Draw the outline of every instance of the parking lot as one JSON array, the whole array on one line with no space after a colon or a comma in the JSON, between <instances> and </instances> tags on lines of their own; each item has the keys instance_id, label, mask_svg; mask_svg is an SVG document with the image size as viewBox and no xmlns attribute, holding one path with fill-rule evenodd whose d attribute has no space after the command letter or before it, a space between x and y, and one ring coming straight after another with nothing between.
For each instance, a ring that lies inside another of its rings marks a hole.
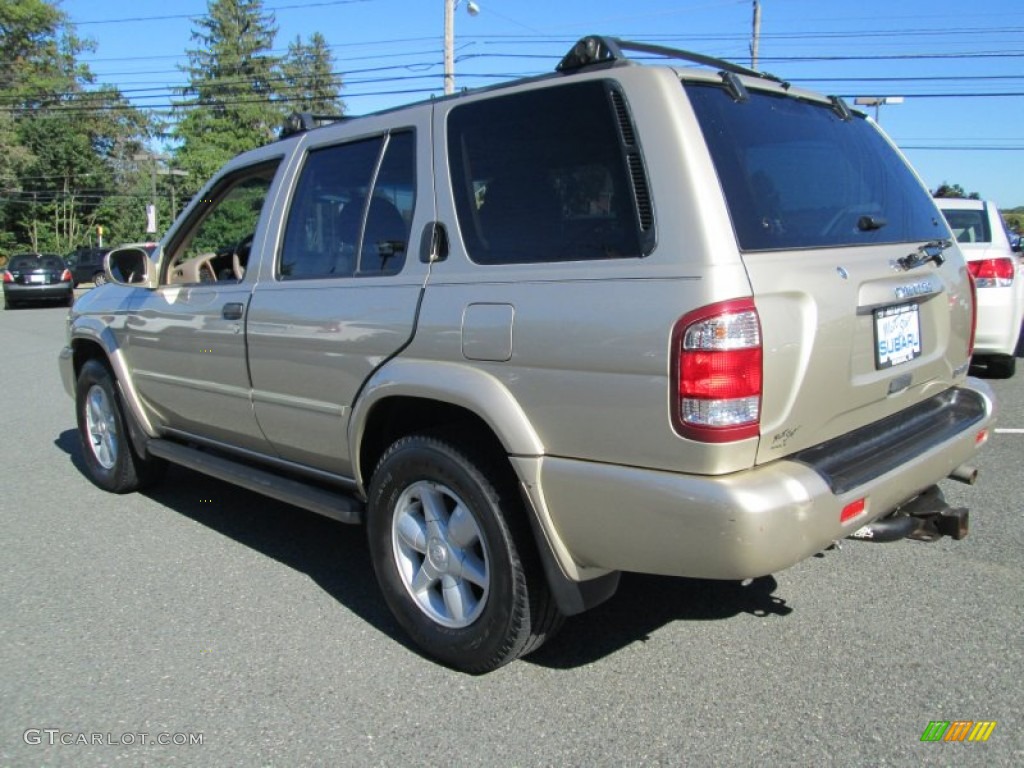
<instances>
[{"instance_id":1,"label":"parking lot","mask_svg":"<svg viewBox=\"0 0 1024 768\"><path fill-rule=\"evenodd\" d=\"M3 391L0 579L0 765L511 765L995 765L1024 765L1024 564L1024 376L991 382L1001 402L999 430L980 457L977 486L943 483L951 504L971 507L971 534L963 542L873 544L851 541L785 571L745 585L628 575L613 601L568 621L561 633L537 653L481 678L459 674L429 662L408 645L377 591L361 529L337 523L175 467L162 485L144 494L113 496L99 490L85 478L72 405L58 379L56 359L64 338L65 309L35 308L0 313L0 379ZM995 721L986 742L923 742L922 735L932 721Z\"/></svg>"}]
</instances>

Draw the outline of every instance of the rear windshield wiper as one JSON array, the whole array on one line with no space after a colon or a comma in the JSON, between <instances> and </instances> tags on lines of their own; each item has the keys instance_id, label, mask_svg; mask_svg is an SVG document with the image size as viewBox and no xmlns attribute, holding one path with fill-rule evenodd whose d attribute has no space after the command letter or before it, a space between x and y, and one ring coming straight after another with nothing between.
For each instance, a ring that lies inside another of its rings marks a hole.
<instances>
[{"instance_id":1,"label":"rear windshield wiper","mask_svg":"<svg viewBox=\"0 0 1024 768\"><path fill-rule=\"evenodd\" d=\"M908 270L916 268L933 261L940 267L945 261L944 251L952 245L952 241L945 239L938 239L924 244L918 248L916 252L896 260L897 264L904 270Z\"/></svg>"},{"instance_id":2,"label":"rear windshield wiper","mask_svg":"<svg viewBox=\"0 0 1024 768\"><path fill-rule=\"evenodd\" d=\"M872 231L881 229L888 223L887 219L878 216L864 215L859 218L857 224L858 230L866 232L867 231Z\"/></svg>"}]
</instances>

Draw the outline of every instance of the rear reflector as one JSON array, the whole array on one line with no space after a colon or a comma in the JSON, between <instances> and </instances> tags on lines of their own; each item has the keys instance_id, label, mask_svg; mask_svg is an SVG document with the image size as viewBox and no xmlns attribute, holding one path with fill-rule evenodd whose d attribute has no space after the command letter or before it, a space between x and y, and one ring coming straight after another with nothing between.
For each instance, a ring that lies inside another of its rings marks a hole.
<instances>
[{"instance_id":1,"label":"rear reflector","mask_svg":"<svg viewBox=\"0 0 1024 768\"><path fill-rule=\"evenodd\" d=\"M845 523L850 520L855 518L864 513L866 506L866 498L861 498L845 506L841 512L840 517L840 522Z\"/></svg>"},{"instance_id":2,"label":"rear reflector","mask_svg":"<svg viewBox=\"0 0 1024 768\"><path fill-rule=\"evenodd\" d=\"M1002 257L998 258L968 261L968 268L975 279L977 288L1002 287L1012 287L1016 271L1016 266L1013 259Z\"/></svg>"},{"instance_id":3,"label":"rear reflector","mask_svg":"<svg viewBox=\"0 0 1024 768\"><path fill-rule=\"evenodd\" d=\"M672 415L674 429L684 437L707 442L726 442L758 436L762 388L762 369L763 357L758 313L751 299L740 299L707 306L683 316L674 326L672 340Z\"/></svg>"}]
</instances>

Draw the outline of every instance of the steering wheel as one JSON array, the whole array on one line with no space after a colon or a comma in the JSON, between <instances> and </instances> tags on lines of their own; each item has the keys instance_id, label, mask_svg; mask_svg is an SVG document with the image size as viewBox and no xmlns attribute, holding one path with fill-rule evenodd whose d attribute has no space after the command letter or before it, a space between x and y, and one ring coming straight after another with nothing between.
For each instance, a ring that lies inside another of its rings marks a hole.
<instances>
[{"instance_id":1,"label":"steering wheel","mask_svg":"<svg viewBox=\"0 0 1024 768\"><path fill-rule=\"evenodd\" d=\"M232 271L236 279L240 281L243 279L250 253L254 236L253 232L239 241L231 250L231 257Z\"/></svg>"}]
</instances>

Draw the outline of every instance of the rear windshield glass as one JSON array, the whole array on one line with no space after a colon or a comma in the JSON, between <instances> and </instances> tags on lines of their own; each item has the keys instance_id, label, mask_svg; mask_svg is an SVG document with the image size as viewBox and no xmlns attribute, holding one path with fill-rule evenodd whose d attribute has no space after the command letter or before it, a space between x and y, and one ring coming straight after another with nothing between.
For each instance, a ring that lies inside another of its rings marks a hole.
<instances>
[{"instance_id":1,"label":"rear windshield glass","mask_svg":"<svg viewBox=\"0 0 1024 768\"><path fill-rule=\"evenodd\" d=\"M993 240L984 210L956 209L943 209L943 213L948 222L951 230L959 243L989 243Z\"/></svg>"},{"instance_id":2,"label":"rear windshield glass","mask_svg":"<svg viewBox=\"0 0 1024 768\"><path fill-rule=\"evenodd\" d=\"M18 255L11 258L8 269L15 270L33 270L40 267L40 257L35 255Z\"/></svg>"},{"instance_id":3,"label":"rear windshield glass","mask_svg":"<svg viewBox=\"0 0 1024 768\"><path fill-rule=\"evenodd\" d=\"M741 250L750 251L924 241L941 237L947 233L932 199L900 157L869 122L859 116L845 122L830 106L751 90L749 101L736 102L722 86L685 84L716 167Z\"/></svg>"},{"instance_id":4,"label":"rear windshield glass","mask_svg":"<svg viewBox=\"0 0 1024 768\"><path fill-rule=\"evenodd\" d=\"M44 269L57 271L65 269L66 265L62 258L54 255L55 256L43 256L41 259L41 265Z\"/></svg>"}]
</instances>

